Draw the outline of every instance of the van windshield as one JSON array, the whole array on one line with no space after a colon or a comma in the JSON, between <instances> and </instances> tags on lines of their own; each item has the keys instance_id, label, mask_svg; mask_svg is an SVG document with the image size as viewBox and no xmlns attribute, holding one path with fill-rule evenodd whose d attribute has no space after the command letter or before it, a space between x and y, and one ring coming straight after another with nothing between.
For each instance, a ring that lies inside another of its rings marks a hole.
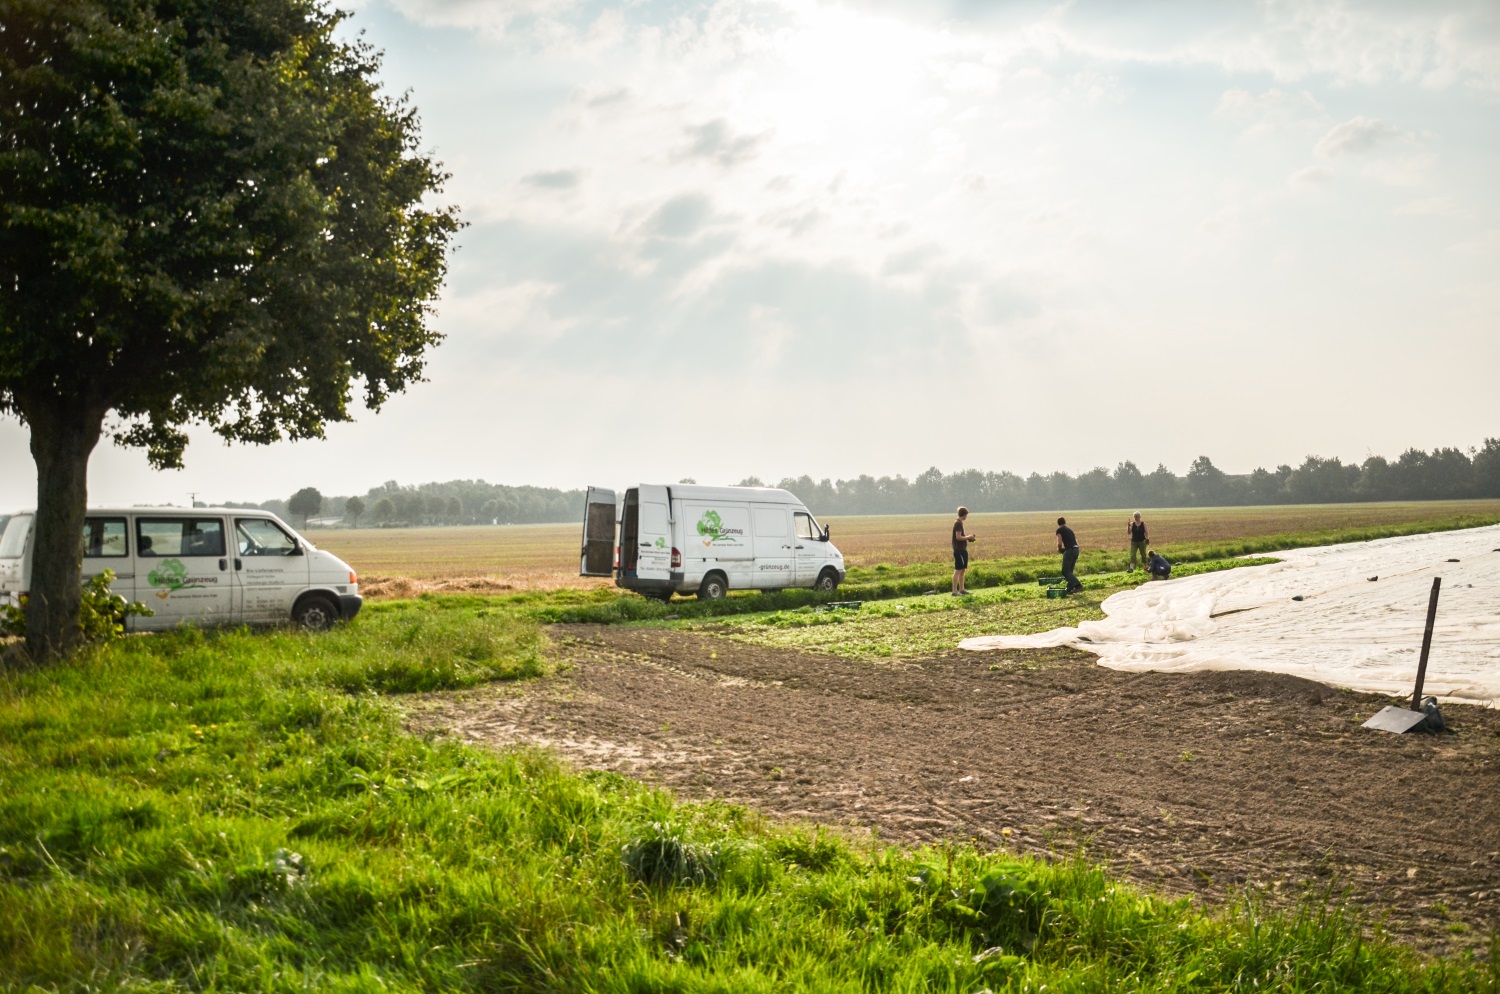
<instances>
[{"instance_id":1,"label":"van windshield","mask_svg":"<svg viewBox=\"0 0 1500 994\"><path fill-rule=\"evenodd\" d=\"M30 530L33 516L29 514L19 514L10 518L0 539L0 558L14 559L22 556Z\"/></svg>"}]
</instances>

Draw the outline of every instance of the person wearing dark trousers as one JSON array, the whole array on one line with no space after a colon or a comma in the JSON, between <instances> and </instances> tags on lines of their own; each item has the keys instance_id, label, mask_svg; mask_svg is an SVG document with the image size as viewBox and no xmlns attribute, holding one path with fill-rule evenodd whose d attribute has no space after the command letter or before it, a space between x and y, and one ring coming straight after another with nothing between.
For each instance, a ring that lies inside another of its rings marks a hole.
<instances>
[{"instance_id":1,"label":"person wearing dark trousers","mask_svg":"<svg viewBox=\"0 0 1500 994\"><path fill-rule=\"evenodd\" d=\"M969 513L967 507L961 506L957 508L957 518L954 523L952 533L952 540L954 559L954 571L952 589L952 596L969 596L965 583L965 577L969 561L969 544L976 540L976 534L966 532L966 520Z\"/></svg>"},{"instance_id":2,"label":"person wearing dark trousers","mask_svg":"<svg viewBox=\"0 0 1500 994\"><path fill-rule=\"evenodd\" d=\"M1083 585L1077 578L1074 571L1080 551L1073 530L1067 526L1065 517L1059 517L1057 521L1058 527L1055 532L1057 539L1057 550L1062 553L1062 574L1066 584L1066 592L1071 593L1083 589Z\"/></svg>"}]
</instances>

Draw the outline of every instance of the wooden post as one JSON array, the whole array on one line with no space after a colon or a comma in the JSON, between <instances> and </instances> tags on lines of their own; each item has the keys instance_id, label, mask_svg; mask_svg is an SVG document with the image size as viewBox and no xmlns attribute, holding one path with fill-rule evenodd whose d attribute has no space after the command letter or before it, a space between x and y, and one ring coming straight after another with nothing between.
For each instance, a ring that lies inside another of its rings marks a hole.
<instances>
[{"instance_id":1,"label":"wooden post","mask_svg":"<svg viewBox=\"0 0 1500 994\"><path fill-rule=\"evenodd\" d=\"M1441 581L1441 577L1434 577L1431 592L1415 687L1410 710L1421 711L1421 696L1433 634Z\"/></svg>"}]
</instances>

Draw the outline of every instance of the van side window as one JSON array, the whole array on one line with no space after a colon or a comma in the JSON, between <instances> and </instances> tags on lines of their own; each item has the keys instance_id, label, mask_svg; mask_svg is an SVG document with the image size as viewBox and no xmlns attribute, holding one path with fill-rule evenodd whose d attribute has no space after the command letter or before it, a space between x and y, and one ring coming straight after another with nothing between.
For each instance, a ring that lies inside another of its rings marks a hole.
<instances>
[{"instance_id":1,"label":"van side window","mask_svg":"<svg viewBox=\"0 0 1500 994\"><path fill-rule=\"evenodd\" d=\"M128 554L127 545L127 524L125 518L107 518L89 517L85 519L83 535L84 558L105 558L124 557Z\"/></svg>"},{"instance_id":2,"label":"van side window","mask_svg":"<svg viewBox=\"0 0 1500 994\"><path fill-rule=\"evenodd\" d=\"M821 538L821 530L817 528L816 524L810 514L802 512L796 512L794 516L797 538L816 540Z\"/></svg>"},{"instance_id":3,"label":"van side window","mask_svg":"<svg viewBox=\"0 0 1500 994\"><path fill-rule=\"evenodd\" d=\"M209 518L138 518L137 523L137 555L144 557L182 556L224 557L226 545L222 520Z\"/></svg>"},{"instance_id":4,"label":"van side window","mask_svg":"<svg viewBox=\"0 0 1500 994\"><path fill-rule=\"evenodd\" d=\"M238 556L285 556L292 555L297 547L295 540L269 520L260 518L239 518L235 521Z\"/></svg>"}]
</instances>

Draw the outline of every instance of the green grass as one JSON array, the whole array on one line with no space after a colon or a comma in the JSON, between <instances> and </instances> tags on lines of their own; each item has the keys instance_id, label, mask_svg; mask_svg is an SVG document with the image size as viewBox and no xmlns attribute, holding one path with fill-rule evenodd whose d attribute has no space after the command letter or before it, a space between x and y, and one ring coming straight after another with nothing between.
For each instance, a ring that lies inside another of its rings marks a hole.
<instances>
[{"instance_id":1,"label":"green grass","mask_svg":"<svg viewBox=\"0 0 1500 994\"><path fill-rule=\"evenodd\" d=\"M1294 548L1324 546L1496 524L1496 515L1448 514L1407 522L1286 532L1224 540L1170 543L1151 546L1178 566L1246 556L1256 556ZM951 563L937 562L900 566L884 564L850 568L846 582L840 589L840 599L906 596L933 589L948 589L952 574ZM971 589L1033 582L1040 577L1056 575L1060 559L1058 555L974 558L965 583ZM1121 572L1129 568L1129 548L1121 550L1084 549L1076 567L1079 575Z\"/></svg>"},{"instance_id":2,"label":"green grass","mask_svg":"<svg viewBox=\"0 0 1500 994\"><path fill-rule=\"evenodd\" d=\"M1100 605L1109 595L1145 582L1140 574L1113 573L1082 578L1085 590L1064 599L1047 599L1045 588L1033 583L975 591L969 598L953 598L950 593L868 602L855 609L805 607L682 623L680 627L707 628L736 641L858 658L921 657L953 649L961 639L982 635L1010 635L1036 633L1104 617ZM1271 561L1262 559L1237 560L1194 562L1174 571L1174 575L1191 575Z\"/></svg>"},{"instance_id":3,"label":"green grass","mask_svg":"<svg viewBox=\"0 0 1500 994\"><path fill-rule=\"evenodd\" d=\"M126 639L49 670L0 673L0 989L59 991L872 991L1085 990L1500 991L1497 969L1469 957L1431 961L1361 932L1361 924L1318 892L1292 912L1269 911L1248 900L1213 915L1125 887L1081 856L1046 864L958 846L912 850L856 847L818 830L774 828L735 806L676 803L667 795L613 774L575 775L537 752L495 754L406 734L387 692L454 688L545 673L537 602L450 598L380 605L331 635L178 632Z\"/></svg>"}]
</instances>

